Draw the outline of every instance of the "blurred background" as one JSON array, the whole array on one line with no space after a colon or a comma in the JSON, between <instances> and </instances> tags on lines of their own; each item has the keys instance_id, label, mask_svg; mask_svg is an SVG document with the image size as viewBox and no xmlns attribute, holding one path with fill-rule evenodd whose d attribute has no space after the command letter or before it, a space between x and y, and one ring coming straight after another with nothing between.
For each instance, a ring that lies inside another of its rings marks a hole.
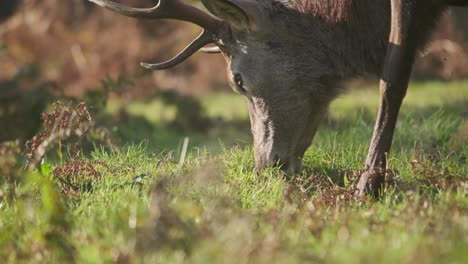
<instances>
[{"instance_id":1,"label":"blurred background","mask_svg":"<svg viewBox=\"0 0 468 264\"><path fill-rule=\"evenodd\" d=\"M97 125L121 143L138 142L145 139L155 149L175 148L182 137L189 135L194 146L219 145L218 138L224 137L227 145L250 141L247 109L242 104L242 99L230 91L227 85L224 60L218 55L196 54L186 62L170 70L153 72L143 71L138 62L158 62L169 58L181 50L200 32L199 28L186 23L171 21L141 21L121 16L97 7L86 0L9 0L0 2L0 122L4 127L0 135L0 141L19 139L24 142L37 133L41 126L41 113L52 107L51 103L57 100L86 101L95 119L93 124ZM434 40L427 48L415 67L414 78L421 80L456 80L468 77L468 17L465 10L452 9L446 13L434 34ZM142 7L155 5L157 0L123 0L115 2ZM198 1L192 1L194 5L199 5ZM225 137L225 133L233 134Z\"/></svg>"}]
</instances>

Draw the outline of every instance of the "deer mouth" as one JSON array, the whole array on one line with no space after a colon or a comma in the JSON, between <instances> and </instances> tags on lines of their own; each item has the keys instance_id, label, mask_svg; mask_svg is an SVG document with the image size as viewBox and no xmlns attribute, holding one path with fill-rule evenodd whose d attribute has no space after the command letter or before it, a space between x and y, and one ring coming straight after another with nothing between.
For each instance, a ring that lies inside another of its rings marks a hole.
<instances>
[{"instance_id":1,"label":"deer mouth","mask_svg":"<svg viewBox=\"0 0 468 264\"><path fill-rule=\"evenodd\" d=\"M256 152L255 156L256 160L256 165L255 170L259 171L263 170L268 167L277 167L282 171L289 175L296 174L300 172L302 167L302 157L288 156L282 157L278 154L264 154Z\"/></svg>"}]
</instances>

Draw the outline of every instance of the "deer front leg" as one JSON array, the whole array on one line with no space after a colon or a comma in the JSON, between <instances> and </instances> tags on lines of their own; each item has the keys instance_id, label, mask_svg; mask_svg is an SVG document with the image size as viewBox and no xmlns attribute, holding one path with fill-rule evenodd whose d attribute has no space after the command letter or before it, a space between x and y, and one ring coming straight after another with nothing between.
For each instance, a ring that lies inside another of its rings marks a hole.
<instances>
[{"instance_id":1,"label":"deer front leg","mask_svg":"<svg viewBox=\"0 0 468 264\"><path fill-rule=\"evenodd\" d=\"M407 4L408 0L392 0L391 30L389 40L386 56L380 83L380 104L373 135L365 165L365 172L362 174L357 186L360 196L367 193L378 196L384 185L387 162L386 156L390 150L399 110L406 93L413 63L415 58L416 46L416 33L412 19L416 9L416 5Z\"/></svg>"}]
</instances>

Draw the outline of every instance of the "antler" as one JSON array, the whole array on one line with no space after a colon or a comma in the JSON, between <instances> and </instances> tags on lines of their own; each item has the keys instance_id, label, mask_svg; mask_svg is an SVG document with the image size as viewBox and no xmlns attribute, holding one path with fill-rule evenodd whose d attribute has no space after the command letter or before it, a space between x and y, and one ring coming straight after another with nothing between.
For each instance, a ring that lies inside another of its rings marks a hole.
<instances>
[{"instance_id":1,"label":"antler","mask_svg":"<svg viewBox=\"0 0 468 264\"><path fill-rule=\"evenodd\" d=\"M216 42L216 36L220 30L224 22L208 14L193 6L184 3L179 0L159 0L159 3L155 7L149 8L135 8L126 6L107 0L88 0L98 5L123 15L136 18L149 19L171 19L184 21L192 23L201 27L205 30L191 43L181 52L173 58L163 63L153 64L142 63L142 66L154 70L166 69L174 66L182 62L192 55L197 51L207 44Z\"/></svg>"},{"instance_id":2,"label":"antler","mask_svg":"<svg viewBox=\"0 0 468 264\"><path fill-rule=\"evenodd\" d=\"M165 62L154 64L145 63L141 63L142 66L148 69L153 70L158 70L167 69L172 67L182 62L203 47L208 44L214 42L213 34L210 33L204 30L198 37L194 40L181 52L173 58Z\"/></svg>"}]
</instances>

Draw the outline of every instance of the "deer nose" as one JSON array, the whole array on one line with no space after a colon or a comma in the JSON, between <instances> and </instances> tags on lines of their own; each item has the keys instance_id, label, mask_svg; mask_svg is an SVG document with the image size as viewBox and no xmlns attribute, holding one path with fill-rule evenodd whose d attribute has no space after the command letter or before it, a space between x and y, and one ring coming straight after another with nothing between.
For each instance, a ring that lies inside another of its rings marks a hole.
<instances>
[{"instance_id":1,"label":"deer nose","mask_svg":"<svg viewBox=\"0 0 468 264\"><path fill-rule=\"evenodd\" d=\"M299 172L301 168L301 160L286 154L282 155L281 153L276 152L264 153L260 152L255 154L256 167L255 165L257 171L260 171L268 167L275 167L279 168L283 171L288 174L294 174Z\"/></svg>"},{"instance_id":2,"label":"deer nose","mask_svg":"<svg viewBox=\"0 0 468 264\"><path fill-rule=\"evenodd\" d=\"M291 157L287 156L282 156L279 154L275 154L270 156L271 158L268 163L269 166L272 166L280 168L283 171L288 174L294 174L299 172L301 166L300 161L298 161Z\"/></svg>"},{"instance_id":3,"label":"deer nose","mask_svg":"<svg viewBox=\"0 0 468 264\"><path fill-rule=\"evenodd\" d=\"M282 170L285 171L287 171L289 167L289 162L285 159L281 159L279 155L278 154L274 154L273 157L269 163L270 165L278 167Z\"/></svg>"}]
</instances>

